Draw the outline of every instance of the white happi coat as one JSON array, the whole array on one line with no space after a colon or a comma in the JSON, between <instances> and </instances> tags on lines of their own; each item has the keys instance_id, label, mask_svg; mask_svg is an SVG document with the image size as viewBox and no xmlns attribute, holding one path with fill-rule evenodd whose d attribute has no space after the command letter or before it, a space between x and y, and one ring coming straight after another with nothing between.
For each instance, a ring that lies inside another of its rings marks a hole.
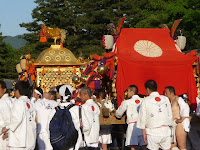
<instances>
[{"instance_id":1,"label":"white happi coat","mask_svg":"<svg viewBox=\"0 0 200 150\"><path fill-rule=\"evenodd\" d=\"M116 111L116 116L117 118L121 118L125 111L126 111L127 119L127 124L131 123L132 122L136 122L138 118L138 116L140 105L142 101L142 99L137 95L133 95L131 99L123 101L120 106Z\"/></svg>"},{"instance_id":2,"label":"white happi coat","mask_svg":"<svg viewBox=\"0 0 200 150\"><path fill-rule=\"evenodd\" d=\"M178 102L180 110L180 116L182 117L186 117L183 121L182 123L183 127L186 132L189 132L190 128L190 124L189 117L190 109L188 105L181 96L180 98L179 96Z\"/></svg>"},{"instance_id":3,"label":"white happi coat","mask_svg":"<svg viewBox=\"0 0 200 150\"><path fill-rule=\"evenodd\" d=\"M78 132L78 137L77 142L75 146L75 150L78 150L79 148L84 146L83 143L82 136L80 128L79 111L79 106L76 105L74 106L73 107L69 109L69 111L72 117L72 120L76 129ZM82 117L83 129L83 133L88 132L90 130L91 126L89 123L89 119L88 119L84 110L82 108ZM48 128L49 130L49 124L51 120L56 112L56 111L57 110L53 109L50 114L48 120ZM70 102L66 102L64 103L60 103L60 105L59 105L63 110L64 106L67 106L72 103ZM50 138L50 134L48 129L48 132ZM73 149L72 147L71 149Z\"/></svg>"},{"instance_id":4,"label":"white happi coat","mask_svg":"<svg viewBox=\"0 0 200 150\"><path fill-rule=\"evenodd\" d=\"M38 149L45 150L49 150L53 149L50 143L50 140L48 135L49 131L48 126L48 120L49 116L52 111L57 106L57 102L53 100L49 100L45 98L41 99L43 100L37 101L37 105L35 105L36 110L37 114L37 133L38 133L37 137Z\"/></svg>"},{"instance_id":5,"label":"white happi coat","mask_svg":"<svg viewBox=\"0 0 200 150\"><path fill-rule=\"evenodd\" d=\"M43 98L42 100L38 100L35 105L36 112L37 116L37 132L38 134L43 133L48 133L47 125L48 121L49 115L53 109L57 106L57 102L52 100L50 100Z\"/></svg>"},{"instance_id":6,"label":"white happi coat","mask_svg":"<svg viewBox=\"0 0 200 150\"><path fill-rule=\"evenodd\" d=\"M142 130L136 127L138 116L140 106L142 102L142 99L137 95L133 95L131 99L123 101L120 106L117 110L116 113L116 117L120 119L126 110L127 119L127 123L128 125L126 135L126 146L131 145L136 145L131 143L133 142L130 142L134 139L133 138L137 136L141 136L142 134Z\"/></svg>"},{"instance_id":7,"label":"white happi coat","mask_svg":"<svg viewBox=\"0 0 200 150\"><path fill-rule=\"evenodd\" d=\"M8 125L10 123L11 109L11 100L9 96L7 95L9 94L5 94L1 97L0 102L0 130L4 127ZM8 145L8 139L4 140L2 138L2 134L0 137L0 150L6 150L6 148Z\"/></svg>"},{"instance_id":8,"label":"white happi coat","mask_svg":"<svg viewBox=\"0 0 200 150\"><path fill-rule=\"evenodd\" d=\"M146 134L152 135L155 136L170 136L171 133L170 128L166 128L166 126L171 126L172 124L172 114L171 105L169 99L165 96L161 95L160 96L158 92L152 92L150 95L145 98L144 99L141 105L137 122L137 127L143 129L147 128L146 129Z\"/></svg>"},{"instance_id":9,"label":"white happi coat","mask_svg":"<svg viewBox=\"0 0 200 150\"><path fill-rule=\"evenodd\" d=\"M22 96L16 100L13 104L13 106L11 112L11 120L7 127L5 128L9 129L9 146L15 148L26 148L33 147L35 146L36 136L36 131L35 114L35 110L32 104L28 98L27 96Z\"/></svg>"},{"instance_id":10,"label":"white happi coat","mask_svg":"<svg viewBox=\"0 0 200 150\"><path fill-rule=\"evenodd\" d=\"M99 120L100 110L98 106L93 100L94 99L90 99L86 101L82 106L82 107L85 111L86 115L89 120L89 122L91 126L90 130L84 133L86 143L89 145L94 144L98 146L99 137L100 125Z\"/></svg>"}]
</instances>

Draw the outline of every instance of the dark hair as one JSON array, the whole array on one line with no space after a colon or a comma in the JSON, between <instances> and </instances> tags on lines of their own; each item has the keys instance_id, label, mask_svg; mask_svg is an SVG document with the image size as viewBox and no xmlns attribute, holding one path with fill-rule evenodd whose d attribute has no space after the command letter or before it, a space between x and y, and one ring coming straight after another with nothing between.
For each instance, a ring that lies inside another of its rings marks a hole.
<instances>
[{"instance_id":1,"label":"dark hair","mask_svg":"<svg viewBox=\"0 0 200 150\"><path fill-rule=\"evenodd\" d=\"M64 85L63 83L62 85L60 85L56 86L56 91L59 92L60 87Z\"/></svg>"},{"instance_id":2,"label":"dark hair","mask_svg":"<svg viewBox=\"0 0 200 150\"><path fill-rule=\"evenodd\" d=\"M72 97L72 94L66 86L65 92L65 96L69 95L71 96L67 99L66 100L66 101L70 101ZM62 99L64 98L62 97L61 95Z\"/></svg>"},{"instance_id":3,"label":"dark hair","mask_svg":"<svg viewBox=\"0 0 200 150\"><path fill-rule=\"evenodd\" d=\"M34 88L41 93L43 95L43 90L39 87ZM42 96L40 95L39 95L40 99Z\"/></svg>"},{"instance_id":4,"label":"dark hair","mask_svg":"<svg viewBox=\"0 0 200 150\"><path fill-rule=\"evenodd\" d=\"M86 86L86 87L81 88L81 93L87 94L90 98L92 95L92 93L91 88Z\"/></svg>"},{"instance_id":5,"label":"dark hair","mask_svg":"<svg viewBox=\"0 0 200 150\"><path fill-rule=\"evenodd\" d=\"M97 93L96 97L98 98L103 97L101 98L105 99L106 95L105 91L101 90Z\"/></svg>"},{"instance_id":6,"label":"dark hair","mask_svg":"<svg viewBox=\"0 0 200 150\"><path fill-rule=\"evenodd\" d=\"M2 89L7 89L6 83L2 80L0 80L0 84Z\"/></svg>"},{"instance_id":7,"label":"dark hair","mask_svg":"<svg viewBox=\"0 0 200 150\"><path fill-rule=\"evenodd\" d=\"M135 94L138 94L138 87L135 85L130 85L129 87L130 91L134 91Z\"/></svg>"},{"instance_id":8,"label":"dark hair","mask_svg":"<svg viewBox=\"0 0 200 150\"><path fill-rule=\"evenodd\" d=\"M54 100L58 99L57 98L56 95L56 91L50 91L48 92L49 94L54 96Z\"/></svg>"},{"instance_id":9,"label":"dark hair","mask_svg":"<svg viewBox=\"0 0 200 150\"><path fill-rule=\"evenodd\" d=\"M175 92L175 88L172 86L168 86L164 88L167 89L168 89L170 93L174 93L174 95L176 95Z\"/></svg>"},{"instance_id":10,"label":"dark hair","mask_svg":"<svg viewBox=\"0 0 200 150\"><path fill-rule=\"evenodd\" d=\"M29 99L31 96L31 88L29 82L23 81L18 81L15 85L15 90L18 90L20 95L24 96L28 96Z\"/></svg>"},{"instance_id":11,"label":"dark hair","mask_svg":"<svg viewBox=\"0 0 200 150\"><path fill-rule=\"evenodd\" d=\"M145 82L145 89L149 88L149 90L153 91L157 91L157 83L153 80L149 80Z\"/></svg>"}]
</instances>

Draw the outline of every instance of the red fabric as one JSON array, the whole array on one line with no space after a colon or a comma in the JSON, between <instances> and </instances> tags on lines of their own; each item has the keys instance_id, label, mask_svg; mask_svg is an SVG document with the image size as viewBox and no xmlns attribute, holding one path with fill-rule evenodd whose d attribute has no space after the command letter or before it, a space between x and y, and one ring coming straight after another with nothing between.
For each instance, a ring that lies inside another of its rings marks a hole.
<instances>
[{"instance_id":1,"label":"red fabric","mask_svg":"<svg viewBox=\"0 0 200 150\"><path fill-rule=\"evenodd\" d=\"M139 87L139 94L146 95L144 84L147 80L155 80L158 85L158 93L163 94L166 86L174 86L176 91L176 95L180 95L188 92L188 96L192 104L193 108L195 108L196 104L197 89L195 79L193 74L193 70L192 63L198 58L195 56L185 55L181 52L177 51L175 47L173 39L170 37L168 29L122 29L120 36L116 43L116 54L118 58L117 79L116 87L118 96L118 106L120 105L123 99L123 95L125 90L127 89L129 85L134 84ZM162 49L162 55L159 57L147 57L142 55L135 51L134 44L140 40L147 40L153 42Z\"/></svg>"}]
</instances>

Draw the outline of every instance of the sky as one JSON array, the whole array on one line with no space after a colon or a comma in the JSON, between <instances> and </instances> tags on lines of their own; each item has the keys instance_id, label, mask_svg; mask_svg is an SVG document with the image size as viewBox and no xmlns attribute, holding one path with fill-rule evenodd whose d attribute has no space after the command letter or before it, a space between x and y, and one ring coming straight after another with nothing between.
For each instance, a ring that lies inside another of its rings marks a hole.
<instances>
[{"instance_id":1,"label":"sky","mask_svg":"<svg viewBox=\"0 0 200 150\"><path fill-rule=\"evenodd\" d=\"M0 25L1 23L0 32L2 32L3 37L4 36L12 36L21 35L28 32L25 28L20 27L19 24L25 22L23 23L28 23L32 21L33 20L31 14L32 14L32 10L36 7L36 3L35 5L34 0L0 0Z\"/></svg>"}]
</instances>

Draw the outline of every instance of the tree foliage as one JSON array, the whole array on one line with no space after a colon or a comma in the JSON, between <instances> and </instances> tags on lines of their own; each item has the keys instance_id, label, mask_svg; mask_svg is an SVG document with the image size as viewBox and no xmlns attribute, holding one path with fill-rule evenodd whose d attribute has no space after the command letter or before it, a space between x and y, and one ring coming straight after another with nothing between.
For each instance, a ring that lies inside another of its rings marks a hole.
<instances>
[{"instance_id":1,"label":"tree foliage","mask_svg":"<svg viewBox=\"0 0 200 150\"><path fill-rule=\"evenodd\" d=\"M17 51L14 49L8 44L7 44L4 42L3 41L4 38L0 32L0 79L6 78L11 79L17 79L17 74L15 68L15 67L17 63Z\"/></svg>"},{"instance_id":2,"label":"tree foliage","mask_svg":"<svg viewBox=\"0 0 200 150\"><path fill-rule=\"evenodd\" d=\"M91 53L102 54L105 50L102 49L101 40L103 34L107 34L106 25L112 22L116 25L120 17L126 16L126 20L124 26L130 28L158 28L160 24L167 24L170 29L176 19L184 19L180 25L179 29L182 29L187 37L187 49L192 49L200 47L199 36L200 28L198 22L200 18L199 12L200 14L199 6L200 8L199 0L137 0L53 0L36 0L37 7L33 10L32 15L34 21L29 23L23 23L20 25L33 33L24 35L24 38L28 40L31 45L37 45L37 48L34 53L38 54L42 51L44 47L50 45L50 42L44 46L38 42L39 39L37 35L39 31L41 22L43 22L48 26L53 28L56 27L67 30L68 32L67 38L64 44L64 46L70 49L77 56L81 53L87 57Z\"/></svg>"},{"instance_id":3,"label":"tree foliage","mask_svg":"<svg viewBox=\"0 0 200 150\"><path fill-rule=\"evenodd\" d=\"M48 26L54 28L56 27L67 30L67 37L63 46L69 49L77 56L81 53L84 57L88 57L92 53L102 54L105 50L102 47L101 43L102 35L107 34L107 24L112 23L117 24L120 17L127 16L123 27L128 28L159 28L159 24L167 24L170 29L176 19L183 19L176 32L177 36L179 33L179 29L181 29L187 38L187 45L185 50L200 48L200 24L198 23L200 19L200 5L199 0L34 0L37 5L35 9L33 9L32 14L33 21L29 23L23 23L19 25L25 28L31 33L22 35L28 42L25 47L18 50L23 54L29 51L34 59L45 49L49 47L53 42L50 38L47 43L40 43L38 34L40 29L41 23L44 22Z\"/></svg>"}]
</instances>

